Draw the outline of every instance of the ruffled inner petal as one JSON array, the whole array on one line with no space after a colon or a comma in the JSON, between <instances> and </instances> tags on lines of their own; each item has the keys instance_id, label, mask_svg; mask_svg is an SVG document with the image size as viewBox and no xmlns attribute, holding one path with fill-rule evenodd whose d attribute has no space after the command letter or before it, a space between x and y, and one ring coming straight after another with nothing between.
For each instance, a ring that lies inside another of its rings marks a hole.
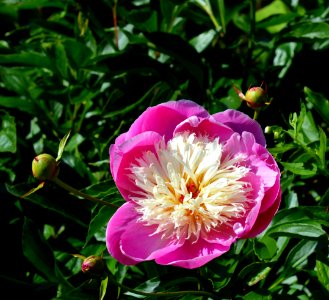
<instances>
[{"instance_id":1,"label":"ruffled inner petal","mask_svg":"<svg viewBox=\"0 0 329 300\"><path fill-rule=\"evenodd\" d=\"M170 101L153 107L149 107L132 125L126 135L126 140L134 136L146 131L153 131L165 137L165 140L172 138L176 126L187 118L191 116L195 116L203 118L209 117L209 113L201 106L194 102L189 100L180 100L178 101Z\"/></svg>"},{"instance_id":2,"label":"ruffled inner petal","mask_svg":"<svg viewBox=\"0 0 329 300\"><path fill-rule=\"evenodd\" d=\"M174 135L184 132L194 133L198 136L207 136L212 139L219 137L221 142L223 142L230 138L234 131L229 127L219 123L213 118L211 117L205 119L193 116L185 120L177 126L174 132Z\"/></svg>"},{"instance_id":3,"label":"ruffled inner petal","mask_svg":"<svg viewBox=\"0 0 329 300\"><path fill-rule=\"evenodd\" d=\"M111 153L110 162L112 174L117 186L121 193L124 198L128 201L130 200L130 196L132 192L136 191L136 186L130 178L131 171L130 169L131 165L147 151L155 152L155 146L162 138L158 133L152 132L144 132L126 141L120 145L116 145L111 148Z\"/></svg>"},{"instance_id":4,"label":"ruffled inner petal","mask_svg":"<svg viewBox=\"0 0 329 300\"><path fill-rule=\"evenodd\" d=\"M241 112L236 110L229 109L222 112L217 113L212 116L217 120L217 121L226 125L233 129L236 132L241 134L244 131L250 132L255 136L256 142L265 147L266 143L264 134L262 129L258 122L252 119L247 115Z\"/></svg>"}]
</instances>

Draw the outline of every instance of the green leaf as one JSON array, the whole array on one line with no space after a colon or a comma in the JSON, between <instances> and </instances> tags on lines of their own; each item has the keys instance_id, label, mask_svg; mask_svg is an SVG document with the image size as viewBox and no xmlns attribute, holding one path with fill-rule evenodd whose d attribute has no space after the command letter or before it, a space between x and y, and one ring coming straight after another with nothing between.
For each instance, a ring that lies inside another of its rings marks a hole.
<instances>
[{"instance_id":1,"label":"green leaf","mask_svg":"<svg viewBox=\"0 0 329 300\"><path fill-rule=\"evenodd\" d=\"M116 208L108 206L102 206L101 208L94 213L93 214L91 221L89 225L88 231L85 244L89 243L89 242L95 235L96 234L105 227L112 216L115 212Z\"/></svg>"},{"instance_id":2,"label":"green leaf","mask_svg":"<svg viewBox=\"0 0 329 300\"><path fill-rule=\"evenodd\" d=\"M34 266L37 269L51 282L57 282L57 278L55 272L55 260L51 249L46 242L33 222L25 217L22 235L22 242L23 252L26 257Z\"/></svg>"},{"instance_id":3,"label":"green leaf","mask_svg":"<svg viewBox=\"0 0 329 300\"><path fill-rule=\"evenodd\" d=\"M1 116L0 138L0 152L8 152L15 153L16 151L17 143L16 130L15 118L11 116L7 113L6 113Z\"/></svg>"},{"instance_id":4,"label":"green leaf","mask_svg":"<svg viewBox=\"0 0 329 300\"><path fill-rule=\"evenodd\" d=\"M281 14L285 14L289 12L289 8L283 1L279 0L274 0L276 1L272 1L269 5L267 5L256 11L256 17L255 15L256 21L257 22L258 22L267 18L274 15Z\"/></svg>"},{"instance_id":5,"label":"green leaf","mask_svg":"<svg viewBox=\"0 0 329 300\"><path fill-rule=\"evenodd\" d=\"M11 108L19 110L25 112L29 113L32 115L36 114L35 113L35 110L36 108L34 103L29 99L25 97L4 96L0 95L0 106L8 108Z\"/></svg>"},{"instance_id":6,"label":"green leaf","mask_svg":"<svg viewBox=\"0 0 329 300\"><path fill-rule=\"evenodd\" d=\"M291 37L299 39L311 39L309 40L318 39L328 39L329 37L329 25L328 23L320 22L316 22L312 23L308 21L306 22L301 24L297 24L291 27L292 28L288 31L290 32L286 34L286 37Z\"/></svg>"},{"instance_id":7,"label":"green leaf","mask_svg":"<svg viewBox=\"0 0 329 300\"><path fill-rule=\"evenodd\" d=\"M319 280L321 284L325 287L325 288L329 293L329 265L326 264L319 260L316 260L316 268L318 280Z\"/></svg>"},{"instance_id":8,"label":"green leaf","mask_svg":"<svg viewBox=\"0 0 329 300\"><path fill-rule=\"evenodd\" d=\"M104 278L101 282L100 289L100 293L99 300L103 300L106 294L108 284L108 280L109 280L107 276L106 278Z\"/></svg>"},{"instance_id":9,"label":"green leaf","mask_svg":"<svg viewBox=\"0 0 329 300\"><path fill-rule=\"evenodd\" d=\"M305 164L300 162L292 163L285 162L281 162L285 169L297 175L308 176L314 176L317 172L317 167L314 163L312 167L312 169L307 169L305 168Z\"/></svg>"},{"instance_id":10,"label":"green leaf","mask_svg":"<svg viewBox=\"0 0 329 300\"><path fill-rule=\"evenodd\" d=\"M302 240L290 251L287 257L285 262L285 266L290 267L288 268L300 269L303 267L306 260L309 256L313 254L315 250L318 243L317 241L307 240Z\"/></svg>"},{"instance_id":11,"label":"green leaf","mask_svg":"<svg viewBox=\"0 0 329 300\"><path fill-rule=\"evenodd\" d=\"M306 100L312 104L318 113L323 119L328 125L329 123L329 100L325 98L322 94L314 92L310 89L308 87L304 87L304 92L306 96Z\"/></svg>"},{"instance_id":12,"label":"green leaf","mask_svg":"<svg viewBox=\"0 0 329 300\"><path fill-rule=\"evenodd\" d=\"M271 269L271 268L268 264L256 262L247 266L242 269L238 276L240 277L242 281L248 283L246 284L250 286L254 285L265 278L268 274Z\"/></svg>"},{"instance_id":13,"label":"green leaf","mask_svg":"<svg viewBox=\"0 0 329 300\"><path fill-rule=\"evenodd\" d=\"M61 158L66 144L71 132L71 129L70 131L65 134L65 135L61 140L59 145L58 152L57 156L56 161L59 161Z\"/></svg>"},{"instance_id":14,"label":"green leaf","mask_svg":"<svg viewBox=\"0 0 329 300\"><path fill-rule=\"evenodd\" d=\"M44 187L45 183L45 181L44 181L40 183L39 183L37 187L35 188L33 188L27 192L23 195L20 197L23 199L34 193Z\"/></svg>"},{"instance_id":15,"label":"green leaf","mask_svg":"<svg viewBox=\"0 0 329 300\"><path fill-rule=\"evenodd\" d=\"M153 278L151 279L146 281L141 284L135 288L134 289L138 291L149 293L155 292L155 290L159 287L161 282L159 278ZM127 292L124 294L132 296L136 298L144 298L146 297L132 292Z\"/></svg>"},{"instance_id":16,"label":"green leaf","mask_svg":"<svg viewBox=\"0 0 329 300\"><path fill-rule=\"evenodd\" d=\"M274 239L266 235L262 237L254 240L254 250L259 259L264 260L269 260L274 257L276 253L278 248L277 247L275 239Z\"/></svg>"},{"instance_id":17,"label":"green leaf","mask_svg":"<svg viewBox=\"0 0 329 300\"><path fill-rule=\"evenodd\" d=\"M322 166L322 168L325 168L326 166L326 158L327 142L327 138L326 134L322 128L320 126L319 129L320 140L318 153L317 153L320 159Z\"/></svg>"},{"instance_id":18,"label":"green leaf","mask_svg":"<svg viewBox=\"0 0 329 300\"><path fill-rule=\"evenodd\" d=\"M304 239L318 239L326 234L326 232L322 229L320 225L315 222L310 221L301 224L299 223L290 223L277 225L272 227L268 230L267 234L273 237L283 236L287 236L299 238Z\"/></svg>"},{"instance_id":19,"label":"green leaf","mask_svg":"<svg viewBox=\"0 0 329 300\"><path fill-rule=\"evenodd\" d=\"M50 61L47 56L46 56L42 54L30 51L30 52L15 54L0 55L0 64L14 66L30 66L46 68L50 69L51 65Z\"/></svg>"},{"instance_id":20,"label":"green leaf","mask_svg":"<svg viewBox=\"0 0 329 300\"><path fill-rule=\"evenodd\" d=\"M288 15L290 11L289 7L282 1L280 0L276 0L271 2L271 3L256 11L255 18L257 23L270 17L277 15ZM284 23L285 19L278 19L281 21L276 20L276 24L268 24L267 26L267 30L271 33L275 33L285 28L286 24Z\"/></svg>"},{"instance_id":21,"label":"green leaf","mask_svg":"<svg viewBox=\"0 0 329 300\"><path fill-rule=\"evenodd\" d=\"M208 47L213 40L216 34L216 31L212 29L209 29L211 30L202 33L192 39L191 39L189 43L196 49L198 53L200 53Z\"/></svg>"}]
</instances>

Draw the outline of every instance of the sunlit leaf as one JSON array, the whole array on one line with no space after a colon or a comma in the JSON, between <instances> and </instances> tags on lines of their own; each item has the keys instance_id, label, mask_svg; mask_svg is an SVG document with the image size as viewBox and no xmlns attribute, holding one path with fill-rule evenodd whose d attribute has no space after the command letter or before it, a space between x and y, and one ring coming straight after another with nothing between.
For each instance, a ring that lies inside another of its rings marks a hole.
<instances>
[{"instance_id":1,"label":"sunlit leaf","mask_svg":"<svg viewBox=\"0 0 329 300\"><path fill-rule=\"evenodd\" d=\"M69 131L61 140L59 145L58 152L57 156L56 161L59 161L61 158L66 144L70 136L71 131Z\"/></svg>"},{"instance_id":2,"label":"sunlit leaf","mask_svg":"<svg viewBox=\"0 0 329 300\"><path fill-rule=\"evenodd\" d=\"M108 277L106 277L101 281L100 290L99 300L103 300L106 294L108 283Z\"/></svg>"},{"instance_id":3,"label":"sunlit leaf","mask_svg":"<svg viewBox=\"0 0 329 300\"><path fill-rule=\"evenodd\" d=\"M326 264L319 260L317 260L316 263L316 267L318 278L320 282L325 288L329 293L329 265Z\"/></svg>"}]
</instances>

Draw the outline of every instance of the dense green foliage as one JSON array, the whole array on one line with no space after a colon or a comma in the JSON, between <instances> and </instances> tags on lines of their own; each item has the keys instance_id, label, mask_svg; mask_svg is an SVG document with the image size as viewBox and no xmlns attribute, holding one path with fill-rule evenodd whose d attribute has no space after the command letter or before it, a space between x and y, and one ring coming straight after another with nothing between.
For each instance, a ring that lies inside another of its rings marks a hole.
<instances>
[{"instance_id":1,"label":"dense green foliage","mask_svg":"<svg viewBox=\"0 0 329 300\"><path fill-rule=\"evenodd\" d=\"M329 87L327 72L329 68L329 6L326 0L303 1L295 0L230 0L92 0L3 0L0 5L1 24L0 29L0 184L2 241L0 278L3 293L8 290L13 300L21 293L28 299L157 299L161 296L170 299L288 299L329 299L329 261L328 257L329 199L328 179ZM47 153L56 157L60 140L71 130L70 136L61 157L59 178L70 185L104 201L120 205L123 201L112 180L109 170L108 148L118 134L127 130L135 118L149 106L170 100L190 99L202 105L212 113L232 107L253 116L253 110L240 100L232 84L246 92L249 86L259 86L266 81L271 104L259 114L258 120L265 132L270 152L275 156L282 171L282 203L278 213L265 233L254 239L238 241L229 252L195 271L157 265L152 261L132 267L120 265L106 252L104 229L115 208L94 203L71 194L52 182L46 182L43 188L24 198L19 197L39 184L31 172L31 163L36 154ZM109 277L91 278L81 272L82 259L71 254L103 255ZM128 287L145 293L136 294Z\"/></svg>"}]
</instances>

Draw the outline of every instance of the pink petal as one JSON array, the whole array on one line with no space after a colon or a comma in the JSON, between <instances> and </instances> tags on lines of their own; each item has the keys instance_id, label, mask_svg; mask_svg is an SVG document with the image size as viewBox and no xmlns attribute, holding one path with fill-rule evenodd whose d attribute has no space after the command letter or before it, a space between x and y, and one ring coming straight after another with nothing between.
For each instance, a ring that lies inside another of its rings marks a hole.
<instances>
[{"instance_id":1,"label":"pink petal","mask_svg":"<svg viewBox=\"0 0 329 300\"><path fill-rule=\"evenodd\" d=\"M130 168L132 163L136 162L136 159L140 158L144 152L149 151L155 152L155 144L159 142L162 138L158 133L152 132L144 132L118 145L117 144L113 145L110 149L110 164L112 176L120 192L125 199L129 201L130 197L129 197L137 188L136 186L129 177L129 174L131 174Z\"/></svg>"},{"instance_id":2,"label":"pink petal","mask_svg":"<svg viewBox=\"0 0 329 300\"><path fill-rule=\"evenodd\" d=\"M191 116L176 127L174 134L187 131L187 132L194 133L197 135L206 136L213 138L220 137L220 141L226 141L234 132L233 130L226 126L217 122L214 118L210 117L205 119L194 116Z\"/></svg>"},{"instance_id":3,"label":"pink petal","mask_svg":"<svg viewBox=\"0 0 329 300\"><path fill-rule=\"evenodd\" d=\"M125 232L126 228L132 221L133 224L138 216L135 209L134 204L127 202L120 207L115 213L110 220L107 226L106 235L106 245L108 250L112 257L116 259L121 263L127 265L133 265L137 263L137 261L130 258L124 255L121 250L121 235Z\"/></svg>"},{"instance_id":4,"label":"pink petal","mask_svg":"<svg viewBox=\"0 0 329 300\"><path fill-rule=\"evenodd\" d=\"M237 219L234 226L235 232L240 239L245 233L249 232L254 225L258 218L261 205L264 194L264 187L262 183L259 179L259 177L252 173L248 173L242 180L251 184L252 189L247 198L252 199L252 201L247 208L247 212L245 216L241 218Z\"/></svg>"},{"instance_id":5,"label":"pink petal","mask_svg":"<svg viewBox=\"0 0 329 300\"><path fill-rule=\"evenodd\" d=\"M187 118L191 116L197 116L203 118L209 117L209 114L203 107L192 101L188 100L181 100L177 101L171 101L152 107L150 107L140 115L140 116L132 125L126 135L126 140L142 132L149 131L153 131L165 136L165 140L172 138L174 130L176 126Z\"/></svg>"},{"instance_id":6,"label":"pink petal","mask_svg":"<svg viewBox=\"0 0 329 300\"><path fill-rule=\"evenodd\" d=\"M252 238L256 236L265 230L271 222L278 209L280 205L281 199L281 191L279 191L278 194L277 199L276 197L275 201L269 209L259 214L256 222L252 228L243 238Z\"/></svg>"},{"instance_id":7,"label":"pink petal","mask_svg":"<svg viewBox=\"0 0 329 300\"><path fill-rule=\"evenodd\" d=\"M156 259L156 263L164 265L172 265L190 269L193 269L202 266L211 260L221 255L226 252L230 249L230 245L224 245L212 243L208 243L200 238L195 244L191 243L190 241L186 241L183 246L170 253L167 254Z\"/></svg>"},{"instance_id":8,"label":"pink petal","mask_svg":"<svg viewBox=\"0 0 329 300\"><path fill-rule=\"evenodd\" d=\"M177 240L165 238L161 238L162 234L153 234L156 230L157 226L148 226L136 220L136 222L130 223L127 227L125 232L121 238L122 250L126 255L130 257L134 260L139 261L151 260L166 254L175 250L181 246L181 245Z\"/></svg>"},{"instance_id":9,"label":"pink petal","mask_svg":"<svg viewBox=\"0 0 329 300\"><path fill-rule=\"evenodd\" d=\"M264 146L266 145L265 135L264 137L263 131L259 123L252 119L247 115L241 112L236 110L229 109L222 112L217 113L212 116L217 120L217 121L226 125L231 128L236 132L240 133L240 134L244 131L250 132L255 136L256 142Z\"/></svg>"}]
</instances>

